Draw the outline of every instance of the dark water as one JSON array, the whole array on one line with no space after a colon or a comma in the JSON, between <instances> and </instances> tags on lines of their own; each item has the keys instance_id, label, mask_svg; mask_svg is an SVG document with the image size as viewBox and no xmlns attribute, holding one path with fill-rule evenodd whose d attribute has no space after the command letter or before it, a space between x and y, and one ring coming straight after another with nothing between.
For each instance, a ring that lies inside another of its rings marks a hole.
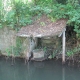
<instances>
[{"instance_id":1,"label":"dark water","mask_svg":"<svg viewBox=\"0 0 80 80\"><path fill-rule=\"evenodd\" d=\"M16 61L14 66L11 66L11 62L9 59L7 63L6 61L4 58L0 58L0 80L80 80L80 68L79 68L76 66L72 67L74 66L67 66L69 65L62 66L61 61L49 60L50 61L38 62L32 62L32 61L25 65L24 62L24 60L18 59Z\"/></svg>"}]
</instances>

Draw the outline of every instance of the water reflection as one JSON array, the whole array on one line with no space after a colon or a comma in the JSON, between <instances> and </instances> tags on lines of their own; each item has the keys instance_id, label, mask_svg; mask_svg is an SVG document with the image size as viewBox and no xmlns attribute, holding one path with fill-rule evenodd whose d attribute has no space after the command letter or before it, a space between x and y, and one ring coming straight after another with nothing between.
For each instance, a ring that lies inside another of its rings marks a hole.
<instances>
[{"instance_id":1,"label":"water reflection","mask_svg":"<svg viewBox=\"0 0 80 80\"><path fill-rule=\"evenodd\" d=\"M61 61L55 61L53 60L41 62L30 62L25 65L23 60L16 60L16 62L14 66L11 66L11 61L6 62L5 60L1 59L0 62L0 80L79 80L80 78L80 68L76 67L68 66L67 65L63 66L62 65Z\"/></svg>"},{"instance_id":2,"label":"water reflection","mask_svg":"<svg viewBox=\"0 0 80 80\"><path fill-rule=\"evenodd\" d=\"M62 70L62 80L65 80L65 67L63 67Z\"/></svg>"}]
</instances>

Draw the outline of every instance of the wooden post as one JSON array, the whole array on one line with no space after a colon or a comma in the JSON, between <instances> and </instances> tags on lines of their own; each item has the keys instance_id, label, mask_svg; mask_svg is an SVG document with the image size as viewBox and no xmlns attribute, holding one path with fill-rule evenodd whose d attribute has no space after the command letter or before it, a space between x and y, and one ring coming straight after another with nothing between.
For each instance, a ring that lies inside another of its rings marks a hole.
<instances>
[{"instance_id":1,"label":"wooden post","mask_svg":"<svg viewBox=\"0 0 80 80\"><path fill-rule=\"evenodd\" d=\"M65 31L63 32L62 41L62 62L64 65L65 61Z\"/></svg>"}]
</instances>

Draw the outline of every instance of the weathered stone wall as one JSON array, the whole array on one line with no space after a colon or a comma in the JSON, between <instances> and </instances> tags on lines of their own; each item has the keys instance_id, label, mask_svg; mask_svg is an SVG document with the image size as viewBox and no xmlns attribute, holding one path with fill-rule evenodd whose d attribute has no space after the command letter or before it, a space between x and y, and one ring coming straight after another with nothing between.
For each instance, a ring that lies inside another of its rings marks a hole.
<instances>
[{"instance_id":1,"label":"weathered stone wall","mask_svg":"<svg viewBox=\"0 0 80 80\"><path fill-rule=\"evenodd\" d=\"M6 53L7 56L6 49L9 49L11 45L12 46L16 46L16 38L17 40L16 31L15 30L11 30L6 27L2 29L0 29L0 49L1 53ZM43 47L47 46L45 47L50 46L55 49L57 49L55 48L59 46L58 43L59 45L59 41L60 39L56 37L51 37L49 38L42 38L41 45L42 43L42 47ZM19 38L22 40L22 44L23 52L22 51L23 57L31 56L28 54L30 50L30 39L28 38Z\"/></svg>"},{"instance_id":2,"label":"weathered stone wall","mask_svg":"<svg viewBox=\"0 0 80 80\"><path fill-rule=\"evenodd\" d=\"M7 48L11 46L15 46L16 42L16 32L13 30L8 29L7 27L4 27L6 28L0 29L0 49L2 53L5 53Z\"/></svg>"},{"instance_id":3,"label":"weathered stone wall","mask_svg":"<svg viewBox=\"0 0 80 80\"><path fill-rule=\"evenodd\" d=\"M61 41L59 37L55 36L53 37L46 37L42 38L42 46L45 47L53 47L54 49L58 47Z\"/></svg>"},{"instance_id":4,"label":"weathered stone wall","mask_svg":"<svg viewBox=\"0 0 80 80\"><path fill-rule=\"evenodd\" d=\"M6 51L6 49L10 49L12 45L13 46L16 47L16 40L18 37L16 35L16 31L14 30L10 30L10 29L6 27L2 29L0 29L0 50L3 55L8 55ZM27 55L28 52L29 54L30 43L29 42L29 38L21 38L20 36L21 41L22 39L22 43L21 47L23 48L22 52L21 52L23 57L26 57Z\"/></svg>"}]
</instances>

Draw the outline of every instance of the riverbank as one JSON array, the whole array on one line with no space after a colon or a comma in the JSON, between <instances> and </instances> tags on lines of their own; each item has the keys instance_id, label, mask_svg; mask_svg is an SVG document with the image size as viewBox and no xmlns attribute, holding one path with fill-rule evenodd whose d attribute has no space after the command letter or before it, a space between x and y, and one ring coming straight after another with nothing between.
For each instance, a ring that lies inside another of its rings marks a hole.
<instances>
[{"instance_id":1,"label":"riverbank","mask_svg":"<svg viewBox=\"0 0 80 80\"><path fill-rule=\"evenodd\" d=\"M46 61L47 62L52 61L57 63L58 62L64 66L66 65L66 66L79 67L80 67L80 61L78 60L74 60L74 61L71 59L67 59L66 57L66 61L64 65L62 63L62 59L60 58L57 59L56 57L52 59L49 59L49 58L43 61L30 60L25 64L25 58L19 57L15 57L14 59L11 57L7 57L7 58L3 55L0 56L0 61L2 61L3 59L3 61L12 65L16 65L18 61L20 61L24 64L23 65L27 65L27 64L32 62L40 64L38 63L44 63Z\"/></svg>"}]
</instances>

